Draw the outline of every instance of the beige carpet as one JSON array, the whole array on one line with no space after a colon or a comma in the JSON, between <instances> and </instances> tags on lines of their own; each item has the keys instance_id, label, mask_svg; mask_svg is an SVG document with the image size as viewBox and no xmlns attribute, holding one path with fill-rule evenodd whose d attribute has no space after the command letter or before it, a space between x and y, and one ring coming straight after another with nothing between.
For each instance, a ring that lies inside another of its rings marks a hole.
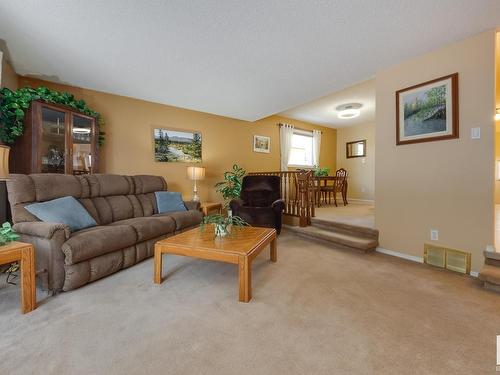
<instances>
[{"instance_id":1,"label":"beige carpet","mask_svg":"<svg viewBox=\"0 0 500 375\"><path fill-rule=\"evenodd\" d=\"M280 239L278 264L269 263L267 250L256 260L253 276L254 297L250 304L237 303L237 268L232 265L167 256L165 266L168 279L160 286L152 285L152 259L83 288L44 300L36 311L24 316L19 313L17 287L3 287L0 292L0 374L308 374L495 374L495 335L500 333L500 295L484 291L476 279L375 253L368 255L330 248L285 233Z\"/></svg>"},{"instance_id":2,"label":"beige carpet","mask_svg":"<svg viewBox=\"0 0 500 375\"><path fill-rule=\"evenodd\" d=\"M353 225L371 228L375 228L375 212L373 204L351 202L346 206L340 205L336 207L332 205L325 205L315 208L315 218L338 222Z\"/></svg>"}]
</instances>

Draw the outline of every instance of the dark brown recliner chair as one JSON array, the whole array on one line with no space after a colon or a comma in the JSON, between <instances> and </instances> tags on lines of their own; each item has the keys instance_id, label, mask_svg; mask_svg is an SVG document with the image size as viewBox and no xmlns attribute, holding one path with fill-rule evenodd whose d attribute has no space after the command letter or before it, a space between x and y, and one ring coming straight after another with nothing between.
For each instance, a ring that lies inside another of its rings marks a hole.
<instances>
[{"instance_id":1,"label":"dark brown recliner chair","mask_svg":"<svg viewBox=\"0 0 500 375\"><path fill-rule=\"evenodd\" d=\"M230 202L230 206L233 215L238 216L253 226L275 228L277 233L280 234L282 225L282 215L285 205L284 201L280 197L280 176L244 176L242 183L242 187L240 195L240 199L235 199Z\"/></svg>"}]
</instances>

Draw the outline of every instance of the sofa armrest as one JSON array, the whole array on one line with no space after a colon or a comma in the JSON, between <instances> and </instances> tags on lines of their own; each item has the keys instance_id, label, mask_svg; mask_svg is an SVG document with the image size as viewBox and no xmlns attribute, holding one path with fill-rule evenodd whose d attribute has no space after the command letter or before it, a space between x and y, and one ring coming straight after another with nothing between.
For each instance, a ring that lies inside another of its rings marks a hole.
<instances>
[{"instance_id":1,"label":"sofa armrest","mask_svg":"<svg viewBox=\"0 0 500 375\"><path fill-rule=\"evenodd\" d=\"M283 211L285 207L285 203L283 199L278 199L272 203L272 208L281 212Z\"/></svg>"},{"instance_id":2,"label":"sofa armrest","mask_svg":"<svg viewBox=\"0 0 500 375\"><path fill-rule=\"evenodd\" d=\"M188 210L197 210L199 211L201 206L199 201L184 201L184 204Z\"/></svg>"},{"instance_id":3,"label":"sofa armrest","mask_svg":"<svg viewBox=\"0 0 500 375\"><path fill-rule=\"evenodd\" d=\"M234 214L238 209L244 205L244 201L241 199L234 199L230 201L229 206L229 207L233 213Z\"/></svg>"},{"instance_id":4,"label":"sofa armrest","mask_svg":"<svg viewBox=\"0 0 500 375\"><path fill-rule=\"evenodd\" d=\"M70 228L66 224L56 223L49 223L39 221L41 222L22 222L14 224L13 229L15 232L24 235L33 236L48 239L52 239L56 232L60 231L64 232L64 238L68 239L70 235Z\"/></svg>"},{"instance_id":5,"label":"sofa armrest","mask_svg":"<svg viewBox=\"0 0 500 375\"><path fill-rule=\"evenodd\" d=\"M70 230L67 225L58 223L36 222L21 222L13 225L13 230L17 232L20 236L20 241L30 243L35 246L36 271L47 271L40 275L42 283L42 289L56 292L62 289L64 284L65 276L64 262L65 258L61 248L64 242L69 238Z\"/></svg>"}]
</instances>

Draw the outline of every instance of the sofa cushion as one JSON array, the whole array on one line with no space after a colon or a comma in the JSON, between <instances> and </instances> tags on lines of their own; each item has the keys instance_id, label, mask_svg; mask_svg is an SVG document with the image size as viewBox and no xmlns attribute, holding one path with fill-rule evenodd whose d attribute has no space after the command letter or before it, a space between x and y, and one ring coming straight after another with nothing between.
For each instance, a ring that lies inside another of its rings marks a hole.
<instances>
[{"instance_id":1,"label":"sofa cushion","mask_svg":"<svg viewBox=\"0 0 500 375\"><path fill-rule=\"evenodd\" d=\"M141 217L145 216L144 213L141 203L137 197L138 196L132 195L127 195L127 198L130 202L132 206L133 210L133 217Z\"/></svg>"},{"instance_id":2,"label":"sofa cushion","mask_svg":"<svg viewBox=\"0 0 500 375\"><path fill-rule=\"evenodd\" d=\"M155 213L155 209L156 201L153 195L153 199L147 194L140 194L135 196L137 197L137 198L140 203L141 206L143 211L143 216L151 216Z\"/></svg>"},{"instance_id":3,"label":"sofa cushion","mask_svg":"<svg viewBox=\"0 0 500 375\"><path fill-rule=\"evenodd\" d=\"M200 211L194 210L188 210L190 211L178 212L173 212L153 215L153 217L161 217L168 216L172 218L175 222L176 226L175 230L177 231L181 230L198 225L202 222L203 215Z\"/></svg>"},{"instance_id":4,"label":"sofa cushion","mask_svg":"<svg viewBox=\"0 0 500 375\"><path fill-rule=\"evenodd\" d=\"M145 217L133 218L116 222L110 225L112 226L119 225L127 225L132 227L135 231L138 238L138 242L147 240L161 236L167 234L173 233L176 228L176 223L173 218L166 216L160 216L156 217Z\"/></svg>"},{"instance_id":5,"label":"sofa cushion","mask_svg":"<svg viewBox=\"0 0 500 375\"><path fill-rule=\"evenodd\" d=\"M113 216L111 207L109 203L105 197L94 197L96 198L91 198L91 200L95 207L98 214L99 220L96 221L98 221L100 225L105 225L110 224L113 220Z\"/></svg>"},{"instance_id":6,"label":"sofa cushion","mask_svg":"<svg viewBox=\"0 0 500 375\"><path fill-rule=\"evenodd\" d=\"M111 210L113 222L133 218L134 216L134 211L133 206L130 200L126 196L120 195L115 196L109 196L105 198Z\"/></svg>"},{"instance_id":7,"label":"sofa cushion","mask_svg":"<svg viewBox=\"0 0 500 375\"><path fill-rule=\"evenodd\" d=\"M86 229L73 233L69 239L61 247L65 255L65 264L70 265L121 249L134 245L137 241L137 237L135 229L128 225L110 225L106 226L99 226Z\"/></svg>"},{"instance_id":8,"label":"sofa cushion","mask_svg":"<svg viewBox=\"0 0 500 375\"><path fill-rule=\"evenodd\" d=\"M100 196L102 197L120 195L124 195L133 194L134 188L132 179L128 176L107 174L95 174L93 175L86 175L85 177L87 180L90 187L90 191L91 197L96 197Z\"/></svg>"},{"instance_id":9,"label":"sofa cushion","mask_svg":"<svg viewBox=\"0 0 500 375\"><path fill-rule=\"evenodd\" d=\"M34 182L29 175L15 174L11 174L9 179L6 180L8 191L8 196L11 207L21 203L31 202L36 201L36 194Z\"/></svg>"},{"instance_id":10,"label":"sofa cushion","mask_svg":"<svg viewBox=\"0 0 500 375\"><path fill-rule=\"evenodd\" d=\"M135 187L135 194L141 194L152 193L156 191L160 191L167 190L167 186L166 182L164 178L159 176L143 175L137 175L132 177Z\"/></svg>"},{"instance_id":11,"label":"sofa cushion","mask_svg":"<svg viewBox=\"0 0 500 375\"><path fill-rule=\"evenodd\" d=\"M94 219L97 223L99 225L101 225L99 214L91 198L85 198L83 199L79 199L78 201Z\"/></svg>"},{"instance_id":12,"label":"sofa cushion","mask_svg":"<svg viewBox=\"0 0 500 375\"><path fill-rule=\"evenodd\" d=\"M72 232L98 225L92 217L80 203L73 196L68 196L41 203L36 203L25 206L27 210L41 220L45 222L66 224Z\"/></svg>"},{"instance_id":13,"label":"sofa cushion","mask_svg":"<svg viewBox=\"0 0 500 375\"><path fill-rule=\"evenodd\" d=\"M36 200L38 202L51 200L57 198L68 196L72 196L76 198L81 198L82 196L83 188L80 179L75 176L62 174L32 174L30 176L34 183L36 194Z\"/></svg>"},{"instance_id":14,"label":"sofa cushion","mask_svg":"<svg viewBox=\"0 0 500 375\"><path fill-rule=\"evenodd\" d=\"M158 213L164 213L181 211L187 211L183 201L181 193L177 192L161 191L157 191L155 194L158 209Z\"/></svg>"}]
</instances>

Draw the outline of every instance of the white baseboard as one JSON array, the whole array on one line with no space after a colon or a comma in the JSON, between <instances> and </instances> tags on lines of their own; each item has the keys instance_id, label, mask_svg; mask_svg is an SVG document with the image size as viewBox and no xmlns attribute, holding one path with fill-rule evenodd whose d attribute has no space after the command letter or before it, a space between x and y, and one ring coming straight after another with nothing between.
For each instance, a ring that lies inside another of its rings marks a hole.
<instances>
[{"instance_id":1,"label":"white baseboard","mask_svg":"<svg viewBox=\"0 0 500 375\"><path fill-rule=\"evenodd\" d=\"M401 258L420 263L423 263L423 258L421 257L411 255L391 250L385 249L377 246L376 251L384 254L393 256Z\"/></svg>"},{"instance_id":2,"label":"white baseboard","mask_svg":"<svg viewBox=\"0 0 500 375\"><path fill-rule=\"evenodd\" d=\"M382 248L377 246L376 251L384 254L397 257L416 262L421 263L423 263L423 257L415 256L395 251ZM479 274L477 271L470 271L470 276L475 277L477 278Z\"/></svg>"}]
</instances>

